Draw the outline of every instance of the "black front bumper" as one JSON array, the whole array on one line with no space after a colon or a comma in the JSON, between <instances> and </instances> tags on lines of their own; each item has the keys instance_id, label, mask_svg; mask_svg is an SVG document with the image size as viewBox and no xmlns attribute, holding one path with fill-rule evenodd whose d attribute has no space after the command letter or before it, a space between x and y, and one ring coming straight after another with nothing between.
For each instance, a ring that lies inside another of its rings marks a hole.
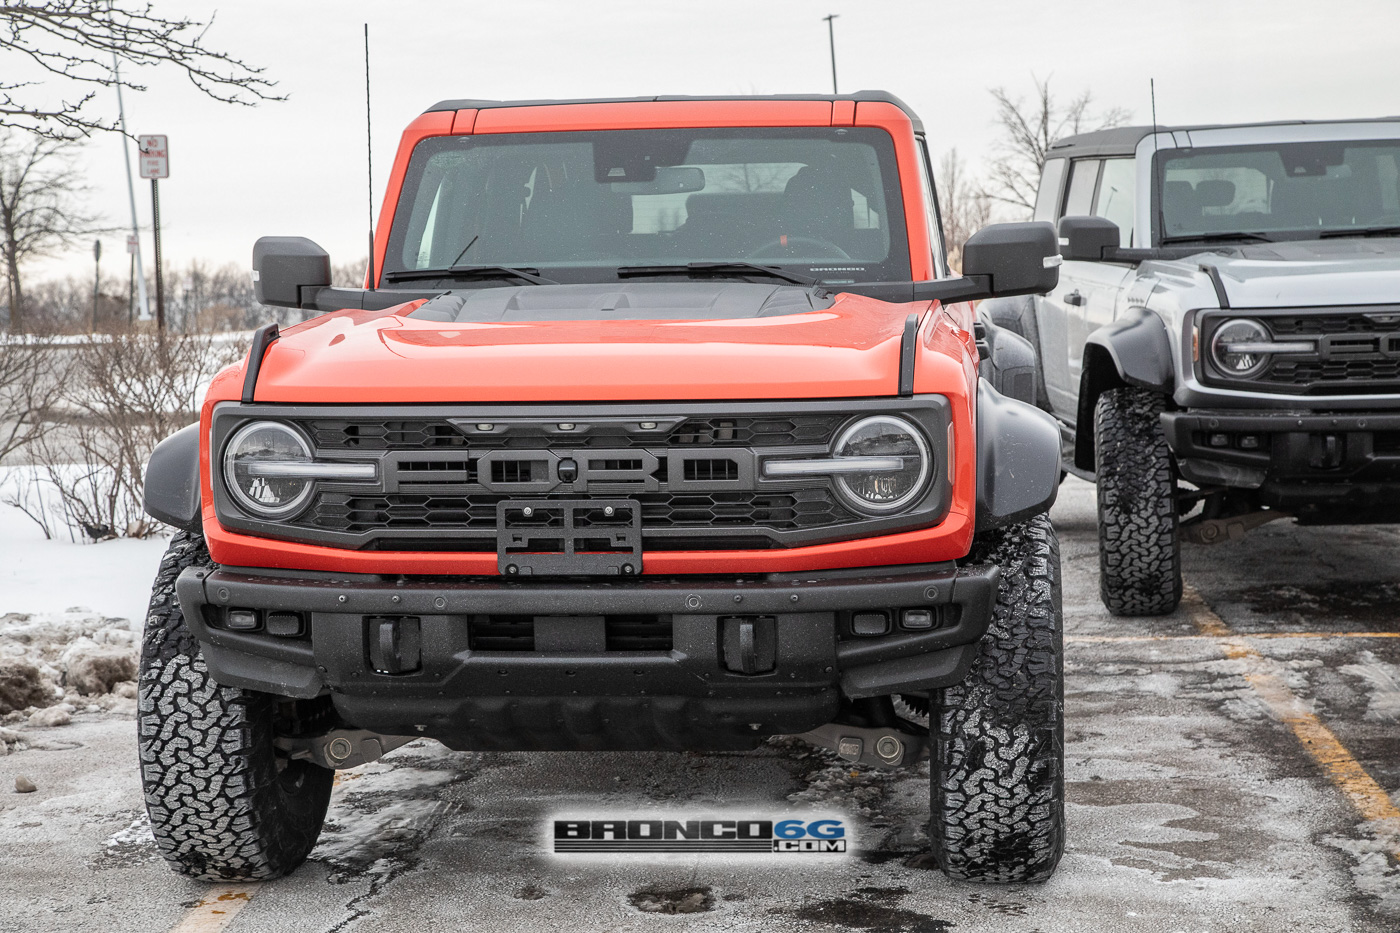
<instances>
[{"instance_id":1,"label":"black front bumper","mask_svg":"<svg viewBox=\"0 0 1400 933\"><path fill-rule=\"evenodd\" d=\"M1257 490L1260 505L1286 511L1309 523L1355 523L1400 522L1400 411L1317 413L1193 409L1163 413L1161 417L1166 438L1184 478L1202 487L1226 487Z\"/></svg>"},{"instance_id":2,"label":"black front bumper","mask_svg":"<svg viewBox=\"0 0 1400 933\"><path fill-rule=\"evenodd\" d=\"M303 699L328 693L346 724L390 735L427 735L455 747L487 750L718 749L755 747L766 735L803 733L832 721L843 699L932 690L957 682L966 674L990 621L1000 575L996 566L957 567L951 563L724 579L706 578L587 582L504 581L498 578L400 579L264 570L185 570L176 584L182 608L214 678L225 684ZM744 620L770 639L771 669L749 674L737 669L734 633ZM620 632L640 620L647 633L669 635L665 650L627 650L634 642L602 636L616 620ZM890 613L890 631L882 635L855 635L852 616L871 609ZM908 609L931 610L933 628L901 631L898 620ZM230 631L230 617L241 620L256 619L257 631ZM506 646L498 636L502 631L534 633ZM295 635L270 634L273 621Z\"/></svg>"}]
</instances>

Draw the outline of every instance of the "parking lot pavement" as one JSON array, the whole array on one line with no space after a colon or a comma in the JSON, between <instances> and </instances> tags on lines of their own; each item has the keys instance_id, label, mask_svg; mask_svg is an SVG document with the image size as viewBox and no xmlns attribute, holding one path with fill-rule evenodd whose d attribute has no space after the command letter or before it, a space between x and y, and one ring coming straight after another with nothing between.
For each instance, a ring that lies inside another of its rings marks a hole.
<instances>
[{"instance_id":1,"label":"parking lot pavement","mask_svg":"<svg viewBox=\"0 0 1400 933\"><path fill-rule=\"evenodd\" d=\"M287 879L262 885L211 887L174 876L160 862L143 819L130 720L80 713L70 727L25 731L30 747L0 760L0 930L413 931L460 929L643 930L665 928L748 930L847 928L884 931L1396 931L1400 919L1400 637L1400 531L1387 528L1307 529L1276 522L1231 545L1184 551L1189 594L1177 614L1159 619L1114 619L1099 604L1092 486L1070 479L1054 512L1063 547L1067 633L1067 757L1069 844L1060 872L1044 886L999 888L950 883L919 862L928 767L894 774L853 772L797 742L777 742L749 754L475 754L416 742L375 763L341 775L321 844L308 864ZM713 857L633 863L558 859L543 852L544 821L556 811L840 809L854 819L859 855L742 864ZM29 776L40 789L22 796L9 791L14 774Z\"/></svg>"}]
</instances>

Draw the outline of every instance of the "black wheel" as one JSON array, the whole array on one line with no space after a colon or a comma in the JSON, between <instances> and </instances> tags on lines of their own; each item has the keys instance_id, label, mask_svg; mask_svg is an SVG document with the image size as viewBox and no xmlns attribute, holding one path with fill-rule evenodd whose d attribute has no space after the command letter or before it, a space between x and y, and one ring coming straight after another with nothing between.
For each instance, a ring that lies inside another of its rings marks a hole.
<instances>
[{"instance_id":1,"label":"black wheel","mask_svg":"<svg viewBox=\"0 0 1400 933\"><path fill-rule=\"evenodd\" d=\"M208 880L255 880L281 877L296 868L314 847L328 807L334 772L306 762L282 758L273 744L279 697L220 685L211 679L197 643L186 626L174 589L176 577L187 567L212 565L202 536L181 532L173 538L155 579L144 637L139 676L138 736L143 787L153 832L162 854L177 872Z\"/></svg>"},{"instance_id":2,"label":"black wheel","mask_svg":"<svg viewBox=\"0 0 1400 933\"><path fill-rule=\"evenodd\" d=\"M1043 882L1053 874L1064 847L1063 696L1060 567L1057 539L1047 515L992 532L974 544L973 560L996 563L1002 570L994 616L969 675L959 684L934 693L931 721L931 836L934 859L949 878L994 883Z\"/></svg>"},{"instance_id":3,"label":"black wheel","mask_svg":"<svg viewBox=\"0 0 1400 933\"><path fill-rule=\"evenodd\" d=\"M1159 419L1166 401L1160 394L1132 387L1105 391L1096 402L1094 427L1102 601L1112 614L1123 616L1147 616L1167 614L1177 608L1182 592L1178 511L1174 465Z\"/></svg>"}]
</instances>

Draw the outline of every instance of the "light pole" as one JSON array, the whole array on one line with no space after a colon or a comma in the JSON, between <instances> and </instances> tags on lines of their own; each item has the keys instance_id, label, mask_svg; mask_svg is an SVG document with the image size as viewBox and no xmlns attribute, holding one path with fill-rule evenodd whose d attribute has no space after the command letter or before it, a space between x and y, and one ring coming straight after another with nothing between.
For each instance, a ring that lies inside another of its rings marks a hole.
<instances>
[{"instance_id":1,"label":"light pole","mask_svg":"<svg viewBox=\"0 0 1400 933\"><path fill-rule=\"evenodd\" d=\"M833 94L839 94L837 83L836 61L834 45L834 25L833 21L839 14L831 14L822 18L828 23L832 74L833 88Z\"/></svg>"},{"instance_id":2,"label":"light pole","mask_svg":"<svg viewBox=\"0 0 1400 933\"><path fill-rule=\"evenodd\" d=\"M92 308L92 332L96 334L98 327L98 304L100 284L100 275L101 241L97 239L94 243L94 251L95 269Z\"/></svg>"},{"instance_id":3,"label":"light pole","mask_svg":"<svg viewBox=\"0 0 1400 933\"><path fill-rule=\"evenodd\" d=\"M118 97L121 140L126 168L126 174L132 223L132 237L139 237L133 181L131 177L128 144L129 137L126 128L122 98L118 59L114 52L113 60L114 64L113 75ZM134 254L136 276L139 298L140 321L150 320L150 315L143 268L138 239L138 245Z\"/></svg>"}]
</instances>

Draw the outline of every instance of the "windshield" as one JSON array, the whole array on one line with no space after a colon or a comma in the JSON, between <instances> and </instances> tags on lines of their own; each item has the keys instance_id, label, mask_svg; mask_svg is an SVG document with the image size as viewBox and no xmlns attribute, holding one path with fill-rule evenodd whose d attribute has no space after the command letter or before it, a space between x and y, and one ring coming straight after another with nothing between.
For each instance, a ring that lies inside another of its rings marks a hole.
<instances>
[{"instance_id":1,"label":"windshield","mask_svg":"<svg viewBox=\"0 0 1400 933\"><path fill-rule=\"evenodd\" d=\"M909 280L910 270L894 150L890 136L877 128L811 128L680 129L461 136L427 139L415 148L399 199L384 265L389 281L415 271L489 265L529 269L560 282L616 282L619 267L738 261L774 266L828 283ZM482 277L453 287L486 287L520 282L500 277Z\"/></svg>"},{"instance_id":2,"label":"windshield","mask_svg":"<svg viewBox=\"0 0 1400 933\"><path fill-rule=\"evenodd\" d=\"M1373 141L1324 141L1162 151L1158 157L1162 243L1199 238L1220 238L1222 234L1263 234L1266 239L1308 239L1327 231L1356 232L1400 224L1400 140Z\"/></svg>"}]
</instances>

